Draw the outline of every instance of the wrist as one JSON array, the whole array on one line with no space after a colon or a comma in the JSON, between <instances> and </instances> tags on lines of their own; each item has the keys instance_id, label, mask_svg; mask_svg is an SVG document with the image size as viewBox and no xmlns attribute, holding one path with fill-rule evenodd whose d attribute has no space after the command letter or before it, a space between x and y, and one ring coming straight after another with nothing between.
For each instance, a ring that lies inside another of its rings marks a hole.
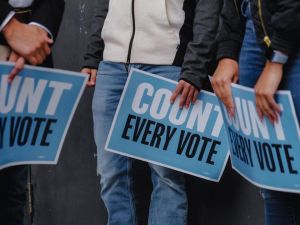
<instances>
[{"instance_id":1,"label":"wrist","mask_svg":"<svg viewBox=\"0 0 300 225\"><path fill-rule=\"evenodd\" d=\"M288 55L280 51L272 49L273 48L268 48L265 55L268 61L269 61L273 63L282 64L282 65L286 63L288 60Z\"/></svg>"},{"instance_id":2,"label":"wrist","mask_svg":"<svg viewBox=\"0 0 300 225\"><path fill-rule=\"evenodd\" d=\"M220 60L218 66L218 67L223 68L234 69L238 69L238 63L237 61L230 58L224 58Z\"/></svg>"},{"instance_id":3,"label":"wrist","mask_svg":"<svg viewBox=\"0 0 300 225\"><path fill-rule=\"evenodd\" d=\"M224 64L237 64L237 61L233 59L229 58L223 58L219 60L219 63Z\"/></svg>"},{"instance_id":4,"label":"wrist","mask_svg":"<svg viewBox=\"0 0 300 225\"><path fill-rule=\"evenodd\" d=\"M274 76L274 74L280 75L278 74L282 75L283 71L283 66L285 65L280 63L274 62L272 62L268 60L266 64L266 68L268 72L269 70L270 74L270 75Z\"/></svg>"},{"instance_id":5,"label":"wrist","mask_svg":"<svg viewBox=\"0 0 300 225\"><path fill-rule=\"evenodd\" d=\"M43 33L43 34L47 36L51 39L53 40L53 36L49 29L44 26L40 24L35 22L30 22L32 23L27 24L33 26Z\"/></svg>"},{"instance_id":6,"label":"wrist","mask_svg":"<svg viewBox=\"0 0 300 225\"><path fill-rule=\"evenodd\" d=\"M20 24L20 23L17 19L13 18L4 26L4 27L2 31L3 34L6 40L10 40L13 35L14 31L17 29Z\"/></svg>"}]
</instances>

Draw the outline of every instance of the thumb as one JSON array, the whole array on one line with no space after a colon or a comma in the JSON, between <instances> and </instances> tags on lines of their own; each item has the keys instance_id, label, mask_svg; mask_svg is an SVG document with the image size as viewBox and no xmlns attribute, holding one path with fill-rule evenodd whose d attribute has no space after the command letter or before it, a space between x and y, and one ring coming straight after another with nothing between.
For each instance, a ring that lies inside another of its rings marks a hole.
<instances>
[{"instance_id":1,"label":"thumb","mask_svg":"<svg viewBox=\"0 0 300 225\"><path fill-rule=\"evenodd\" d=\"M89 79L88 86L95 86L96 82L97 70L93 69L91 69L91 74Z\"/></svg>"}]
</instances>

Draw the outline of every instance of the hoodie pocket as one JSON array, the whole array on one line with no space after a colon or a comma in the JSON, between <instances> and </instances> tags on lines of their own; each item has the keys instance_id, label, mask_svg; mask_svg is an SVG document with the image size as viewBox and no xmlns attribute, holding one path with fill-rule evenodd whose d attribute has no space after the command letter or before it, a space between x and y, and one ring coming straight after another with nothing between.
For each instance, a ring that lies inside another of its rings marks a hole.
<instances>
[{"instance_id":1,"label":"hoodie pocket","mask_svg":"<svg viewBox=\"0 0 300 225\"><path fill-rule=\"evenodd\" d=\"M178 34L177 34L175 29L172 25L170 21L167 9L167 4L166 0L159 0L159 10L157 10L159 14L158 15L158 16L161 20L161 22L169 32L177 38Z\"/></svg>"},{"instance_id":2,"label":"hoodie pocket","mask_svg":"<svg viewBox=\"0 0 300 225\"><path fill-rule=\"evenodd\" d=\"M133 0L110 0L109 5L108 13L104 22L104 24L102 30L102 39L110 41L110 39L113 39L121 34L124 36L128 36L128 35L131 31L132 27L131 14L131 1Z\"/></svg>"},{"instance_id":3,"label":"hoodie pocket","mask_svg":"<svg viewBox=\"0 0 300 225\"><path fill-rule=\"evenodd\" d=\"M135 6L136 26L137 30L143 30L150 33L153 32L153 34L160 34L157 32L161 32L168 33L172 39L175 38L177 39L176 31L172 26L168 17L166 2L166 0L137 0L135 4Z\"/></svg>"}]
</instances>

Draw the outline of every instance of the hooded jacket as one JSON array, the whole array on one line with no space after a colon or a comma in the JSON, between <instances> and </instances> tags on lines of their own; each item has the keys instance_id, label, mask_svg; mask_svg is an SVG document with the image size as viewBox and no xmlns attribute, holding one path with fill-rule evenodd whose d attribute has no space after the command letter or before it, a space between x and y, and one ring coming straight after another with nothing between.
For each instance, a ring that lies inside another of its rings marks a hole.
<instances>
[{"instance_id":1,"label":"hooded jacket","mask_svg":"<svg viewBox=\"0 0 300 225\"><path fill-rule=\"evenodd\" d=\"M182 71L181 78L195 86L196 88L201 89L203 84L203 80L207 77L209 65L212 58L222 1L218 0L114 0L106 1L102 0L97 2L94 18L92 24L91 34L86 55L84 57L84 67L97 68L100 61L103 60L124 63L136 63L156 65L169 65L182 66Z\"/></svg>"},{"instance_id":2,"label":"hooded jacket","mask_svg":"<svg viewBox=\"0 0 300 225\"><path fill-rule=\"evenodd\" d=\"M249 0L251 7L251 11L256 33L258 43L259 43L264 50L271 49L280 51L288 55L292 54L293 50L299 48L300 28L300 0ZM218 49L217 58L219 59L227 57L238 61L239 54L243 40L245 28L245 19L242 14L241 11L243 0L225 0L221 18L221 26L218 38Z\"/></svg>"}]
</instances>

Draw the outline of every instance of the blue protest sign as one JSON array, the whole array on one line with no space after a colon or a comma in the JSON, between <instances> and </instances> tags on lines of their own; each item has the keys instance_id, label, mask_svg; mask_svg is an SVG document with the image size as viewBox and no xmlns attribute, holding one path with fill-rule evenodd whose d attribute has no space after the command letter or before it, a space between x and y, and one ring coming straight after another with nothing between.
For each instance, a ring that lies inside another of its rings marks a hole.
<instances>
[{"instance_id":1,"label":"blue protest sign","mask_svg":"<svg viewBox=\"0 0 300 225\"><path fill-rule=\"evenodd\" d=\"M106 149L110 151L167 167L213 181L219 181L227 161L229 153L228 151L229 147L218 101L214 95L208 92L202 91L196 103L192 105L189 109L179 109L179 97L174 104L170 104L170 96L178 83L152 74L133 69L130 74L123 92L106 144Z\"/></svg>"},{"instance_id":2,"label":"blue protest sign","mask_svg":"<svg viewBox=\"0 0 300 225\"><path fill-rule=\"evenodd\" d=\"M290 192L296 192L300 193L300 178L299 174L300 168L300 153L299 128L290 91L279 91L275 96L278 103L282 107L282 112L279 121L273 125L267 118L260 120L256 110L254 90L238 85L232 85L232 92L236 110L234 118L230 118L223 104L221 103L223 116L230 144L230 153L232 165L235 170L252 183L260 187L274 190Z\"/></svg>"},{"instance_id":3,"label":"blue protest sign","mask_svg":"<svg viewBox=\"0 0 300 225\"><path fill-rule=\"evenodd\" d=\"M9 72L13 69L13 64L2 62L0 64L0 168L16 165L25 164L56 164L61 150L64 139L73 115L83 91L87 80L87 76L77 73L66 71L27 66L17 75L12 84L8 84L7 79Z\"/></svg>"}]
</instances>

